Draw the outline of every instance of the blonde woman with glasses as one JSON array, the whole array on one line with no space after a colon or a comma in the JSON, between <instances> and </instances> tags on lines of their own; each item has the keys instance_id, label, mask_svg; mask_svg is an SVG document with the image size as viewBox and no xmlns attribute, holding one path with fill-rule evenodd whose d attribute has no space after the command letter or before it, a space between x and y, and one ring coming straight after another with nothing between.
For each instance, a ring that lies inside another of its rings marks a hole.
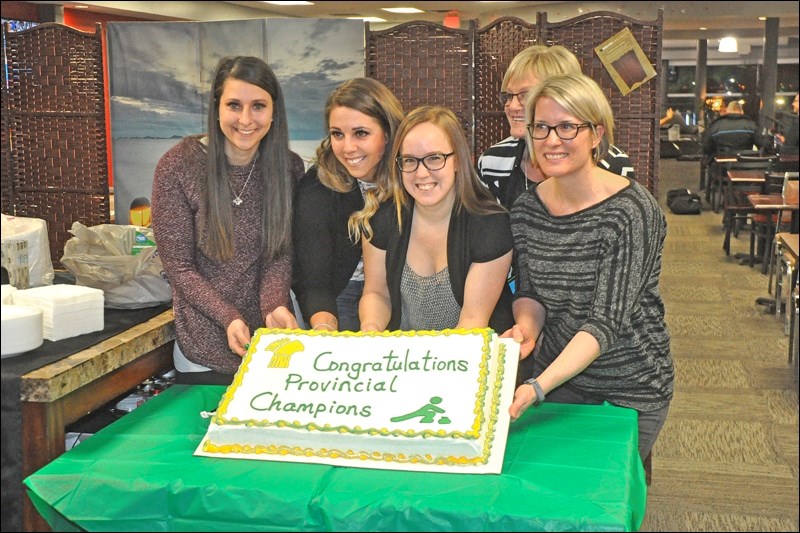
<instances>
[{"instance_id":1,"label":"blonde woman with glasses","mask_svg":"<svg viewBox=\"0 0 800 533\"><path fill-rule=\"evenodd\" d=\"M525 101L538 84L552 76L566 74L581 74L581 67L576 55L563 46L532 45L518 53L512 60L504 75L498 99L509 124L509 137L488 148L478 159L478 171L480 179L487 185L498 200L509 209L521 194L536 187L546 176L532 163L525 141ZM623 176L634 179L634 169L630 159L624 151L612 144L608 148L605 155L598 163L600 167Z\"/></svg>"},{"instance_id":2,"label":"blonde woman with glasses","mask_svg":"<svg viewBox=\"0 0 800 533\"><path fill-rule=\"evenodd\" d=\"M635 409L639 415L639 451L642 458L647 457L666 418L673 392L674 373L659 286L662 253L666 232L665 218L653 196L635 181L598 167L608 145L613 142L613 115L601 88L584 74L550 77L531 92L526 103L527 144L534 164L548 177L529 194L520 195L511 212L516 258L517 287L513 308L516 325L505 334L521 342L521 356L526 357L536 348L532 374L517 390L509 413L515 420L529 407L545 400L564 403L599 404L605 402Z\"/></svg>"},{"instance_id":3,"label":"blonde woman with glasses","mask_svg":"<svg viewBox=\"0 0 800 533\"><path fill-rule=\"evenodd\" d=\"M439 330L449 328L473 328L490 326L500 333L511 327L510 292L505 282L512 258L512 242L508 214L479 182L472 164L472 157L460 124L453 112L443 107L424 107L411 111L399 126L392 149L395 164L390 173L388 187L379 188L377 196L368 198L364 209L350 218L350 226L354 236L361 239L364 259L365 285L359 308L362 331L405 330Z\"/></svg>"}]
</instances>

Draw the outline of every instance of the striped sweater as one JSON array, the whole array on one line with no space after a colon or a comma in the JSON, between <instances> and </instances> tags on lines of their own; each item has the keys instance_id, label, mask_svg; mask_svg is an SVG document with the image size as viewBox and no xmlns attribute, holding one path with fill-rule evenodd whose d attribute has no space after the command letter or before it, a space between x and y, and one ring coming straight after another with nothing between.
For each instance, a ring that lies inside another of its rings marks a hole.
<instances>
[{"instance_id":1,"label":"striped sweater","mask_svg":"<svg viewBox=\"0 0 800 533\"><path fill-rule=\"evenodd\" d=\"M601 354L597 359L565 385L600 400L646 412L664 407L672 397L674 373L670 350L670 340L664 317L664 309L659 290L662 251L666 234L666 221L656 201L646 189L631 179L630 185L611 197L587 209L565 216L551 216L534 190L520 196L512 210L512 228L516 251L517 291L514 297L529 297L543 304L547 314L534 367L534 376L539 375L561 352L578 331L588 332L600 342Z\"/></svg>"}]
</instances>

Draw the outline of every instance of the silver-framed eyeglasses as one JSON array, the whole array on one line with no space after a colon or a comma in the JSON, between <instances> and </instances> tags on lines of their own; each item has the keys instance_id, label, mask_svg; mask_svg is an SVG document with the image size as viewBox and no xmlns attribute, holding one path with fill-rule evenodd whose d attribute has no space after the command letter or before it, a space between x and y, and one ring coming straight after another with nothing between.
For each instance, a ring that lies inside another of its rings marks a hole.
<instances>
[{"instance_id":1,"label":"silver-framed eyeglasses","mask_svg":"<svg viewBox=\"0 0 800 533\"><path fill-rule=\"evenodd\" d=\"M525 90L517 93L501 92L498 95L498 99L502 106L509 105L514 97L516 97L520 105L524 106L529 91Z\"/></svg>"},{"instance_id":2,"label":"silver-framed eyeglasses","mask_svg":"<svg viewBox=\"0 0 800 533\"><path fill-rule=\"evenodd\" d=\"M582 128L595 126L590 123L582 123L578 124L570 123L561 123L554 126L539 122L526 125L529 133L534 140L543 140L548 138L551 131L555 130L557 137L563 140L570 140L575 139Z\"/></svg>"},{"instance_id":3,"label":"silver-framed eyeglasses","mask_svg":"<svg viewBox=\"0 0 800 533\"><path fill-rule=\"evenodd\" d=\"M454 155L454 151L449 153L433 153L422 158L418 158L411 156L399 156L395 159L399 169L403 172L409 173L416 171L421 162L429 171L441 170L446 164L447 158Z\"/></svg>"}]
</instances>

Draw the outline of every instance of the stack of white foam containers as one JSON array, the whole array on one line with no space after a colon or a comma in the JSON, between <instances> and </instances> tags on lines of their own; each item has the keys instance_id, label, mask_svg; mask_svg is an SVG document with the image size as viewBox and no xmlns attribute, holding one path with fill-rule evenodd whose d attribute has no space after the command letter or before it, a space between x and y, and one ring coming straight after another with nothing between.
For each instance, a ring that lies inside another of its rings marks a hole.
<instances>
[{"instance_id":1,"label":"stack of white foam containers","mask_svg":"<svg viewBox=\"0 0 800 533\"><path fill-rule=\"evenodd\" d=\"M13 295L14 304L39 308L42 312L42 320L43 338L52 341L56 341L104 329L104 294L102 290L83 286L60 284L15 291Z\"/></svg>"}]
</instances>

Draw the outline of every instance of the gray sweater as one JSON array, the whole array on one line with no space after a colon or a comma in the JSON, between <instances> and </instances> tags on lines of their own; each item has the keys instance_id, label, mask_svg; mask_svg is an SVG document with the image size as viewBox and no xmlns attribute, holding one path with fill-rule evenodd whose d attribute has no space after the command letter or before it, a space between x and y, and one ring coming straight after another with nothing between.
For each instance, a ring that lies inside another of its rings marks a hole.
<instances>
[{"instance_id":1,"label":"gray sweater","mask_svg":"<svg viewBox=\"0 0 800 533\"><path fill-rule=\"evenodd\" d=\"M646 412L664 407L672 397L674 375L669 339L659 287L662 251L666 234L666 220L651 193L632 180L628 187L600 203L573 214L564 216L551 216L534 190L521 195L511 211L512 229L516 251L517 285L516 297L529 297L543 304L547 313L539 352L534 363L534 377L552 363L578 331L585 331L596 338L601 347L601 355L583 371L563 385L600 400Z\"/></svg>"}]
</instances>

